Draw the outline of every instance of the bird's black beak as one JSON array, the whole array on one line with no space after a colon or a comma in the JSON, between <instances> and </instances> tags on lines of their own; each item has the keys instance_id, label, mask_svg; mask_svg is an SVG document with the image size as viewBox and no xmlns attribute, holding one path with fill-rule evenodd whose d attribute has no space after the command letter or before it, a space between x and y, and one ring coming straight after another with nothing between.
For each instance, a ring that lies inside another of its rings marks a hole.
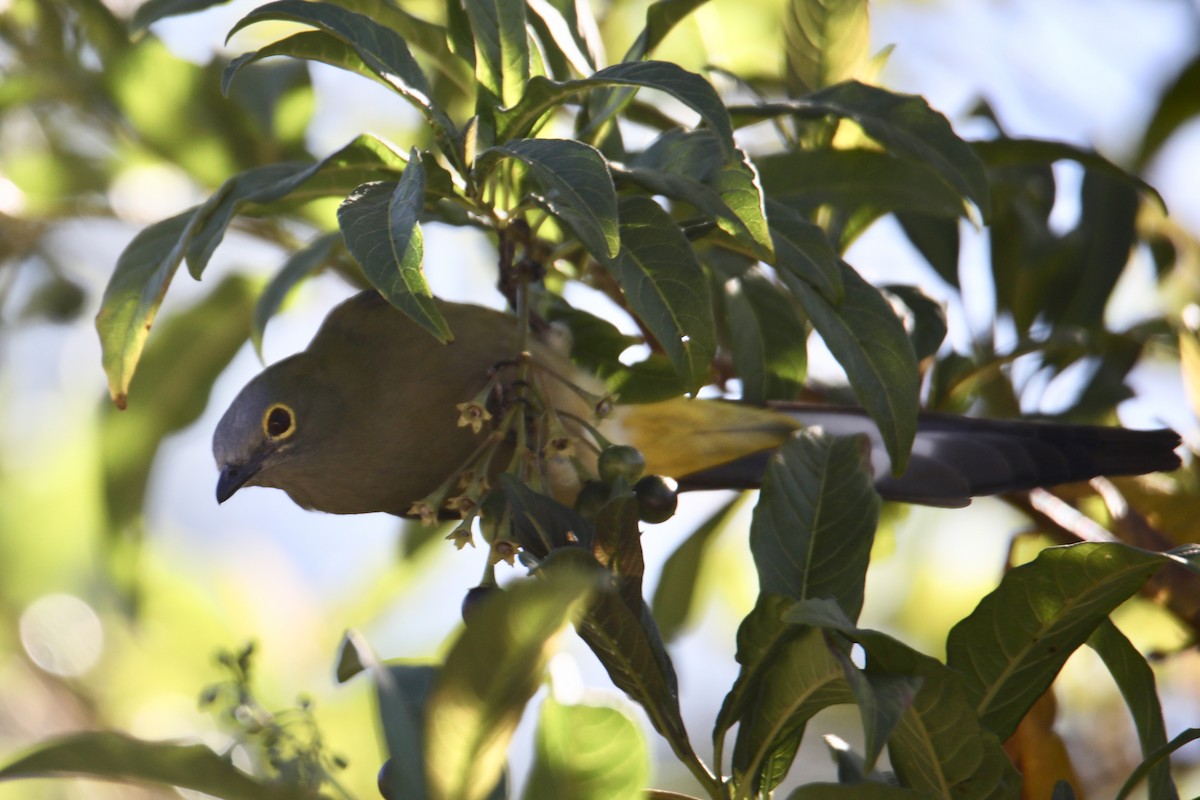
<instances>
[{"instance_id":1,"label":"bird's black beak","mask_svg":"<svg viewBox=\"0 0 1200 800\"><path fill-rule=\"evenodd\" d=\"M216 488L216 498L219 505L231 497L258 472L261 461L256 459L245 464L227 464L221 469Z\"/></svg>"}]
</instances>

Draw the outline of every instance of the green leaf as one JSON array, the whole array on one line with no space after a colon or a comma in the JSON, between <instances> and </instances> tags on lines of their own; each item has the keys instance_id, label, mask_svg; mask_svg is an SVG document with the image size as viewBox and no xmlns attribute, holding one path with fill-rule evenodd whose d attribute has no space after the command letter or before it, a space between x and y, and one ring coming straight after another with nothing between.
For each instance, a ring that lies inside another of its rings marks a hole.
<instances>
[{"instance_id":1,"label":"green leaf","mask_svg":"<svg viewBox=\"0 0 1200 800\"><path fill-rule=\"evenodd\" d=\"M880 288L890 297L900 302L908 311L905 321L905 327L909 334L916 357L920 361L937 354L948 332L948 326L945 306L931 298L916 287L911 285L889 284Z\"/></svg>"},{"instance_id":2,"label":"green leaf","mask_svg":"<svg viewBox=\"0 0 1200 800\"><path fill-rule=\"evenodd\" d=\"M450 341L453 337L448 325L435 304L422 270L423 240L417 220L422 207L424 172L415 153L399 183L372 183L359 187L338 208L338 219L348 249L358 262L373 286L394 306L406 314L442 342Z\"/></svg>"},{"instance_id":3,"label":"green leaf","mask_svg":"<svg viewBox=\"0 0 1200 800\"><path fill-rule=\"evenodd\" d=\"M973 612L953 627L947 639L947 665L965 675L968 694L986 728L1007 739L1033 702L1045 691L1072 652L1081 645L1114 609L1137 591L1168 557L1119 544L1086 542L1043 550L1035 560L1007 572L998 587L981 601Z\"/></svg>"},{"instance_id":4,"label":"green leaf","mask_svg":"<svg viewBox=\"0 0 1200 800\"><path fill-rule=\"evenodd\" d=\"M465 0L465 8L474 40L476 79L494 98L497 105L510 106L517 102L530 76L530 55L527 38L525 4L523 0Z\"/></svg>"},{"instance_id":5,"label":"green leaf","mask_svg":"<svg viewBox=\"0 0 1200 800\"><path fill-rule=\"evenodd\" d=\"M787 796L787 800L916 800L929 797L928 795L911 789L870 782L853 784L815 783L805 784L795 789Z\"/></svg>"},{"instance_id":6,"label":"green leaf","mask_svg":"<svg viewBox=\"0 0 1200 800\"><path fill-rule=\"evenodd\" d=\"M527 166L536 182L544 191L541 201L550 212L572 230L592 255L600 260L615 256L620 248L617 199L606 161L594 148L576 141L555 139L521 139L491 148L480 156L476 170L485 177L503 157L515 158Z\"/></svg>"},{"instance_id":7,"label":"green leaf","mask_svg":"<svg viewBox=\"0 0 1200 800\"><path fill-rule=\"evenodd\" d=\"M715 134L729 160L736 159L730 119L724 104L711 85L701 76L668 62L648 61L617 64L600 70L587 78L558 82L537 75L529 81L518 103L496 113L498 141L520 138L528 134L543 115L576 94L613 86L650 88L665 92L695 111Z\"/></svg>"},{"instance_id":8,"label":"green leaf","mask_svg":"<svg viewBox=\"0 0 1200 800\"><path fill-rule=\"evenodd\" d=\"M841 665L828 647L820 630L809 628L782 642L761 665L757 676L754 701L743 706L733 754L733 774L759 791L770 791L783 779L791 765L808 721L818 712L830 706L854 702L854 697L846 683Z\"/></svg>"},{"instance_id":9,"label":"green leaf","mask_svg":"<svg viewBox=\"0 0 1200 800\"><path fill-rule=\"evenodd\" d=\"M791 96L802 95L854 78L860 66L867 58L869 42L869 8L866 0L791 0L785 19L786 53L786 82Z\"/></svg>"},{"instance_id":10,"label":"green leaf","mask_svg":"<svg viewBox=\"0 0 1200 800\"><path fill-rule=\"evenodd\" d=\"M887 153L862 149L838 150L794 151L758 159L758 167L767 196L805 213L826 203L850 213L862 209L875 209L881 211L906 211L941 218L953 219L964 213L961 196L927 165L903 159Z\"/></svg>"},{"instance_id":11,"label":"green leaf","mask_svg":"<svg viewBox=\"0 0 1200 800\"><path fill-rule=\"evenodd\" d=\"M771 234L775 256L774 266L789 273L813 286L830 302L836 304L842 301L845 289L842 280L842 268L841 261L823 230L792 209L779 203L767 200Z\"/></svg>"},{"instance_id":12,"label":"green leaf","mask_svg":"<svg viewBox=\"0 0 1200 800\"><path fill-rule=\"evenodd\" d=\"M233 274L214 286L200 302L165 319L154 341L147 348L137 377L129 388L135 402L123 411L108 410L102 417L101 436L105 498L109 523L115 533L142 515L144 498L155 456L163 439L197 421L206 407L212 385L245 342L253 303L254 287L247 279Z\"/></svg>"},{"instance_id":13,"label":"green leaf","mask_svg":"<svg viewBox=\"0 0 1200 800\"><path fill-rule=\"evenodd\" d=\"M810 625L837 632L862 645L866 655L865 673L876 675L907 676L920 679L920 687L888 740L889 758L903 784L936 797L970 797L985 800L1015 800L1021 795L1021 778L1004 751L998 738L983 728L963 686L963 678L940 662L885 634L855 627L831 601L807 600L793 606L783 616L786 621L800 625Z\"/></svg>"},{"instance_id":14,"label":"green leaf","mask_svg":"<svg viewBox=\"0 0 1200 800\"><path fill-rule=\"evenodd\" d=\"M538 32L538 37L550 60L556 64L555 73L561 78L566 77L572 68L578 75L590 75L596 71L596 60L590 52L585 52L589 45L578 25L570 23L562 12L547 0L528 0L526 7L530 22ZM576 18L574 3L567 5L567 13Z\"/></svg>"},{"instance_id":15,"label":"green leaf","mask_svg":"<svg viewBox=\"0 0 1200 800\"><path fill-rule=\"evenodd\" d=\"M508 745L525 706L538 687L555 642L567 625L581 614L603 571L582 551L566 549L544 563L540 572L542 579L517 582L479 606L470 623L450 649L427 706L426 724L427 780L432 800L482 800L492 792L504 769Z\"/></svg>"},{"instance_id":16,"label":"green leaf","mask_svg":"<svg viewBox=\"0 0 1200 800\"><path fill-rule=\"evenodd\" d=\"M616 708L591 705L567 705L549 697L542 705L536 737L534 760L524 794L526 800L542 800L546 798L561 798L573 800L604 800L640 797L649 776L649 759L640 725Z\"/></svg>"},{"instance_id":17,"label":"green leaf","mask_svg":"<svg viewBox=\"0 0 1200 800\"><path fill-rule=\"evenodd\" d=\"M263 290L255 306L250 334L253 345L261 361L262 358L262 341L266 325L279 309L287 295L302 281L328 262L341 241L340 233L335 232L322 235L291 255Z\"/></svg>"},{"instance_id":18,"label":"green leaf","mask_svg":"<svg viewBox=\"0 0 1200 800\"><path fill-rule=\"evenodd\" d=\"M1115 681L1131 713L1144 759L1167 744L1166 732L1162 710L1156 689L1154 672L1143 656L1110 620L1103 620L1086 642L1100 657ZM1155 800L1178 800L1178 791L1172 779L1169 760L1163 760L1147 769L1149 796Z\"/></svg>"},{"instance_id":19,"label":"green leaf","mask_svg":"<svg viewBox=\"0 0 1200 800\"><path fill-rule=\"evenodd\" d=\"M909 242L916 248L940 277L956 289L960 289L958 272L960 243L959 223L955 219L933 216L916 212L896 211L895 216Z\"/></svg>"},{"instance_id":20,"label":"green leaf","mask_svg":"<svg viewBox=\"0 0 1200 800\"><path fill-rule=\"evenodd\" d=\"M747 241L757 258L769 261L774 259L772 237L768 226L765 209L765 200L756 170L743 151L738 150L737 155L741 158L725 165L714 177L713 183L723 202L733 211L737 222L732 224L719 216L716 221L726 233Z\"/></svg>"},{"instance_id":21,"label":"green leaf","mask_svg":"<svg viewBox=\"0 0 1200 800\"><path fill-rule=\"evenodd\" d=\"M1200 56L1196 56L1180 72L1163 93L1143 135L1141 146L1135 160L1135 166L1140 172L1169 138L1180 127L1200 114Z\"/></svg>"},{"instance_id":22,"label":"green leaf","mask_svg":"<svg viewBox=\"0 0 1200 800\"><path fill-rule=\"evenodd\" d=\"M130 23L130 30L135 33L140 32L156 21L172 16L194 13L225 3L229 0L148 0L138 7Z\"/></svg>"},{"instance_id":23,"label":"green leaf","mask_svg":"<svg viewBox=\"0 0 1200 800\"><path fill-rule=\"evenodd\" d=\"M725 527L741 507L747 495L739 494L725 504L687 537L664 562L651 603L651 609L662 636L666 641L670 641L682 632L693 610L700 572L711 542Z\"/></svg>"},{"instance_id":24,"label":"green leaf","mask_svg":"<svg viewBox=\"0 0 1200 800\"><path fill-rule=\"evenodd\" d=\"M750 545L759 576L760 592L785 595L795 599L828 598L835 600L851 619L856 618L862 605L866 571L881 503L864 464L859 439L852 437L829 437L818 431L804 430L792 437L771 459L764 477L762 493L751 523Z\"/></svg>"},{"instance_id":25,"label":"green leaf","mask_svg":"<svg viewBox=\"0 0 1200 800\"><path fill-rule=\"evenodd\" d=\"M195 227L196 209L189 210L154 224L139 232L121 254L107 285L95 322L102 349L102 363L107 376L110 396L119 409L126 406L128 391L152 325L170 282L183 259L185 246Z\"/></svg>"},{"instance_id":26,"label":"green leaf","mask_svg":"<svg viewBox=\"0 0 1200 800\"><path fill-rule=\"evenodd\" d=\"M390 664L372 670L376 690L379 716L384 734L390 765L387 774L388 800L425 800L428 796L425 760L426 747L424 740L431 698L440 673L437 667L424 665Z\"/></svg>"},{"instance_id":27,"label":"green leaf","mask_svg":"<svg viewBox=\"0 0 1200 800\"><path fill-rule=\"evenodd\" d=\"M46 741L0 770L0 781L17 779L75 775L112 780L149 782L184 788L229 800L318 800L319 795L302 787L263 783L234 767L229 760L218 755L204 745L140 740L118 732L90 732L64 736Z\"/></svg>"},{"instance_id":28,"label":"green leaf","mask_svg":"<svg viewBox=\"0 0 1200 800\"><path fill-rule=\"evenodd\" d=\"M594 526L573 510L546 495L536 492L511 473L500 473L499 484L509 508L513 536L524 550L538 559L544 559L553 551L563 548L575 546L590 552L595 536Z\"/></svg>"},{"instance_id":29,"label":"green leaf","mask_svg":"<svg viewBox=\"0 0 1200 800\"><path fill-rule=\"evenodd\" d=\"M629 62L641 60L647 54L653 51L673 28L697 8L707 2L707 0L657 0L647 5L645 26L622 61Z\"/></svg>"},{"instance_id":30,"label":"green leaf","mask_svg":"<svg viewBox=\"0 0 1200 800\"><path fill-rule=\"evenodd\" d=\"M708 282L690 244L669 216L650 198L643 196L623 197L619 206L621 250L618 256L602 263L622 287L631 308L654 336L671 362L686 390L694 391L707 382L710 364L716 349Z\"/></svg>"},{"instance_id":31,"label":"green leaf","mask_svg":"<svg viewBox=\"0 0 1200 800\"><path fill-rule=\"evenodd\" d=\"M724 287L724 298L729 327L733 364L742 385L742 400L759 405L768 400L794 400L802 389L807 369L806 343L808 331L792 302L757 269L740 278L727 280Z\"/></svg>"},{"instance_id":32,"label":"green leaf","mask_svg":"<svg viewBox=\"0 0 1200 800\"><path fill-rule=\"evenodd\" d=\"M988 183L983 164L972 146L958 137L945 117L931 108L921 96L896 93L854 81L848 81L785 103L770 103L732 109L732 113L758 118L780 113L790 113L805 118L819 118L830 115L853 120L871 137L895 156L922 164L932 169L962 197L970 199L987 219L990 206Z\"/></svg>"},{"instance_id":33,"label":"green leaf","mask_svg":"<svg viewBox=\"0 0 1200 800\"><path fill-rule=\"evenodd\" d=\"M1181 748L1200 738L1200 728L1189 728L1179 734L1170 741L1147 756L1131 774L1116 795L1116 800L1126 800L1140 781L1144 777L1159 764L1165 762L1169 764L1170 755Z\"/></svg>"},{"instance_id":34,"label":"green leaf","mask_svg":"<svg viewBox=\"0 0 1200 800\"><path fill-rule=\"evenodd\" d=\"M848 265L843 262L842 275L845 294L841 304L833 305L805 282L783 272L781 276L803 306L808 317L846 373L855 393L878 427L890 457L893 471L896 475L903 471L915 435L919 396L919 377L916 358L910 340L891 306L878 290L865 281Z\"/></svg>"},{"instance_id":35,"label":"green leaf","mask_svg":"<svg viewBox=\"0 0 1200 800\"><path fill-rule=\"evenodd\" d=\"M330 3L304 0L275 0L251 11L234 25L226 39L250 25L266 21L289 21L309 25L334 36L349 46L370 71L424 114L445 141L455 137L455 127L445 112L433 103L430 85L402 38L394 31L368 17ZM244 65L255 59L252 53L233 60L228 68L225 83ZM314 40L308 39L291 45L312 48ZM293 55L309 56L298 50Z\"/></svg>"},{"instance_id":36,"label":"green leaf","mask_svg":"<svg viewBox=\"0 0 1200 800\"><path fill-rule=\"evenodd\" d=\"M1058 141L1021 138L1002 137L997 139L971 142L971 145L985 165L990 168L1049 165L1061 160L1072 161L1081 165L1088 171L1098 173L1132 187L1154 199L1160 207L1165 209L1165 203L1157 190L1138 176L1117 165L1093 150Z\"/></svg>"}]
</instances>

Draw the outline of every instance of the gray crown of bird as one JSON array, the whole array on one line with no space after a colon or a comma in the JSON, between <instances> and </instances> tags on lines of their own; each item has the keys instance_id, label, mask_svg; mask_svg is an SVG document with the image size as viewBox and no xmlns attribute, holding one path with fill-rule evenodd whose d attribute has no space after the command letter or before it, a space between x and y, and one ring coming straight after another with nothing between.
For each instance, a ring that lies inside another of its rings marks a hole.
<instances>
[{"instance_id":1,"label":"gray crown of bird","mask_svg":"<svg viewBox=\"0 0 1200 800\"><path fill-rule=\"evenodd\" d=\"M922 414L907 470L895 476L878 430L865 411L787 402L760 407L735 402L679 398L659 403L619 406L597 421L598 383L572 365L561 349L545 339L534 341L522 361L515 318L480 306L437 303L456 338L442 345L374 291L352 297L332 310L306 350L267 367L238 394L216 428L212 446L220 472L216 497L221 503L244 486L279 487L301 507L342 514L383 511L399 515L434 514L464 486L485 487L493 474L514 465L521 449L544 487L569 504L595 462L592 429L609 442L632 445L645 454L647 472L675 477L685 489L759 486L771 453L798 429L818 425L830 434L865 434L870 443L869 465L878 491L886 499L938 506L963 506L975 497L1107 476L1132 475L1177 468L1179 436L1169 429L1138 431L1116 428Z\"/></svg>"}]
</instances>

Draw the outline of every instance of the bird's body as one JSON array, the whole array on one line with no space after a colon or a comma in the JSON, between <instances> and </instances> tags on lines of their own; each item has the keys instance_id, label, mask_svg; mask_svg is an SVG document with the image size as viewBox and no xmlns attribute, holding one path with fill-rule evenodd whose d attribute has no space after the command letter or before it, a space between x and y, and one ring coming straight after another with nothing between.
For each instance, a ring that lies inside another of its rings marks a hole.
<instances>
[{"instance_id":1,"label":"bird's body","mask_svg":"<svg viewBox=\"0 0 1200 800\"><path fill-rule=\"evenodd\" d=\"M219 423L212 447L221 473L217 499L224 500L245 484L282 488L300 506L335 513L386 512L403 515L461 471L480 450L496 421L479 420L479 432L464 422L464 403L477 410L488 408L486 400L516 395L520 343L513 317L475 305L438 304L456 338L444 346L374 292L363 292L333 309L306 350L269 367L243 389ZM1135 474L1177 467L1178 438L1171 430L1141 431L930 415L921 418L911 464L903 476L894 476L874 422L861 410L782 404L765 409L730 402L680 399L655 404L619 407L600 427L605 438L634 445L645 453L648 472L680 478L688 488L749 487L760 482L769 452L799 428L818 424L832 434L864 433L871 439L871 464L879 491L887 498L936 505L964 505L971 497L1110 475ZM592 389L594 381L574 368L563 352L535 341L528 352L542 399L560 413L550 416L570 434L580 437L594 406L562 378ZM577 487L574 469L558 469L550 484L566 500ZM490 472L504 468L512 457L511 441L502 455L487 462Z\"/></svg>"}]
</instances>

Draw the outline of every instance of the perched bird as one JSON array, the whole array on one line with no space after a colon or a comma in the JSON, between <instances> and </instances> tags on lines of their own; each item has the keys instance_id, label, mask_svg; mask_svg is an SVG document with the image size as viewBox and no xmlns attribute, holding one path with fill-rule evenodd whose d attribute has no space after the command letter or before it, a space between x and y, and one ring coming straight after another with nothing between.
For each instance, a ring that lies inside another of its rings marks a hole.
<instances>
[{"instance_id":1,"label":"perched bird","mask_svg":"<svg viewBox=\"0 0 1200 800\"><path fill-rule=\"evenodd\" d=\"M266 368L241 391L216 427L212 446L220 472L216 498L222 503L245 485L281 488L301 507L342 514L381 511L402 515L435 513L464 484L476 484L513 462L518 437L526 441L527 451L563 455L542 461L564 462L541 477L556 496L569 502L580 485L572 457L588 466L587 448L572 448L570 440L589 437L585 423L595 422L595 381L575 368L561 349L542 341L532 343L523 373L516 326L511 316L477 306L438 303L456 339L443 346L374 291L366 291L333 309L306 350ZM733 402L681 398L652 404L618 406L597 425L606 440L635 446L645 454L647 473L676 477L683 488L747 488L759 485L770 453L799 428L818 425L831 434L865 434L870 442L870 464L879 493L887 499L938 506L965 506L972 497L1090 479L1099 475L1131 475L1177 468L1179 435L1168 429L1146 431L922 414L908 469L896 477L875 425L862 410L790 403L759 407ZM536 420L519 435L515 418Z\"/></svg>"}]
</instances>

